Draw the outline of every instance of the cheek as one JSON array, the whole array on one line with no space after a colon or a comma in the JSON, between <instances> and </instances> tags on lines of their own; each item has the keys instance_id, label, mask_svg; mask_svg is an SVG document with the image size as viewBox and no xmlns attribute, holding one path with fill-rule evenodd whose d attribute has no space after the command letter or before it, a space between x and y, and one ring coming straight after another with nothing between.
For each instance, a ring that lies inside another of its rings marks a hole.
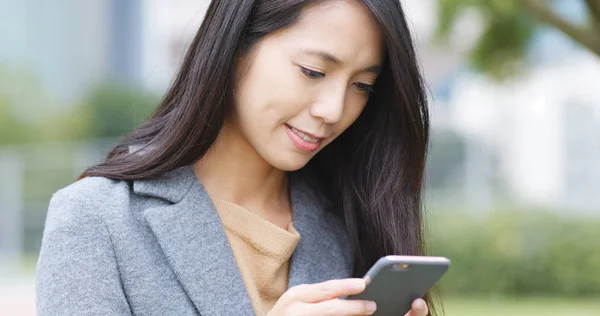
<instances>
[{"instance_id":1,"label":"cheek","mask_svg":"<svg viewBox=\"0 0 600 316\"><path fill-rule=\"evenodd\" d=\"M241 123L246 126L261 130L270 129L275 129L299 113L303 108L307 94L302 92L298 85L297 80L292 70L287 67L281 67L266 69L257 74L249 74L244 85L240 87L240 92L236 98L236 107Z\"/></svg>"},{"instance_id":2,"label":"cheek","mask_svg":"<svg viewBox=\"0 0 600 316\"><path fill-rule=\"evenodd\" d=\"M285 141L287 136L283 124L295 116L299 107L297 99L290 98L290 94L284 93L274 87L267 89L260 85L260 81L256 81L247 88L254 87L255 89L239 100L237 104L237 114L240 132L249 144L265 157L270 157L269 153L272 149L277 148Z\"/></svg>"},{"instance_id":3,"label":"cheek","mask_svg":"<svg viewBox=\"0 0 600 316\"><path fill-rule=\"evenodd\" d=\"M279 68L272 70L265 84L269 87L267 91L264 91L264 103L266 111L279 120L279 123L283 123L301 112L305 105L308 101L310 93L304 89L300 76L295 67L295 66L286 61L282 61Z\"/></svg>"}]
</instances>

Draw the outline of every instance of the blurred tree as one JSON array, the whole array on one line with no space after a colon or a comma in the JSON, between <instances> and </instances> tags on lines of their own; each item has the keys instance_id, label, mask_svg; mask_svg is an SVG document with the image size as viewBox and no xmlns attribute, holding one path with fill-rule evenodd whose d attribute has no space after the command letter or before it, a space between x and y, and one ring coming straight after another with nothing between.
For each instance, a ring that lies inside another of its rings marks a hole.
<instances>
[{"instance_id":1,"label":"blurred tree","mask_svg":"<svg viewBox=\"0 0 600 316\"><path fill-rule=\"evenodd\" d=\"M90 139L100 137L118 137L122 136L131 130L148 115L158 103L158 97L144 90L124 85L118 85L114 82L100 83L86 96L75 104L70 105L61 103L44 89L36 75L25 70L19 69L9 69L0 65L0 145L48 142L59 142Z\"/></svg>"},{"instance_id":2,"label":"blurred tree","mask_svg":"<svg viewBox=\"0 0 600 316\"><path fill-rule=\"evenodd\" d=\"M147 91L113 83L105 83L99 85L84 101L84 106L89 112L90 117L89 130L90 136L97 137L119 137L131 131L138 124L145 119L158 104L158 98Z\"/></svg>"},{"instance_id":3,"label":"blurred tree","mask_svg":"<svg viewBox=\"0 0 600 316\"><path fill-rule=\"evenodd\" d=\"M14 145L31 141L37 138L36 127L38 122L46 108L47 103L50 103L47 96L42 90L38 78L26 70L10 68L5 65L0 65L0 145Z\"/></svg>"},{"instance_id":4,"label":"blurred tree","mask_svg":"<svg viewBox=\"0 0 600 316\"><path fill-rule=\"evenodd\" d=\"M90 129L92 118L89 109L79 106L72 106L62 109L58 109L47 115L44 119L39 121L37 125L38 135L37 140L42 142L51 141L56 141L60 142L82 140L88 139L92 137Z\"/></svg>"},{"instance_id":5,"label":"blurred tree","mask_svg":"<svg viewBox=\"0 0 600 316\"><path fill-rule=\"evenodd\" d=\"M12 110L13 110L7 97L0 96L0 145L12 144L16 144L28 141L31 136L29 132L28 126L23 122L17 119Z\"/></svg>"},{"instance_id":6,"label":"blurred tree","mask_svg":"<svg viewBox=\"0 0 600 316\"><path fill-rule=\"evenodd\" d=\"M521 66L527 47L536 30L544 26L549 26L555 28L596 55L600 56L600 0L578 0L584 1L587 12L587 23L577 24L568 20L553 10L551 1L543 0L438 0L438 18L439 22L437 36L439 40L448 39L456 22L466 10L473 10L483 17L484 24L484 30L472 49L470 59L473 65L478 69L490 74L496 78L502 78L515 73Z\"/></svg>"}]
</instances>

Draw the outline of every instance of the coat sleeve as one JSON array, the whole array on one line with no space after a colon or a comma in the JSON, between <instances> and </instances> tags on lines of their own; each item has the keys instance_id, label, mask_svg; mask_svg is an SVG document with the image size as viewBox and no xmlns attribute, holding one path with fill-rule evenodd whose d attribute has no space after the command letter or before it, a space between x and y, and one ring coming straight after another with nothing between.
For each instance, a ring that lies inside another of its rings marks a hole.
<instances>
[{"instance_id":1,"label":"coat sleeve","mask_svg":"<svg viewBox=\"0 0 600 316\"><path fill-rule=\"evenodd\" d=\"M49 207L36 274L36 304L38 315L132 315L131 311L122 287L118 267L110 236L106 226L96 213L97 206L81 197L59 191L53 195Z\"/></svg>"}]
</instances>

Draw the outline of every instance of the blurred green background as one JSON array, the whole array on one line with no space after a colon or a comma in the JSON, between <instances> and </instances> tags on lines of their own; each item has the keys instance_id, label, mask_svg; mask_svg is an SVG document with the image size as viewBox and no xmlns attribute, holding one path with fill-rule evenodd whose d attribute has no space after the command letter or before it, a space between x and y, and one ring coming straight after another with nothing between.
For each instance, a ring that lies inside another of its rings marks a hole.
<instances>
[{"instance_id":1,"label":"blurred green background","mask_svg":"<svg viewBox=\"0 0 600 316\"><path fill-rule=\"evenodd\" d=\"M600 315L600 116L600 0L537 1L533 0L406 0L404 4L430 91L433 137L428 160L426 200L427 237L431 254L449 257L453 265L440 284L446 315ZM0 281L0 306L5 310L18 310L20 315L35 314L33 280L48 201L53 192L71 183L86 166L99 161L116 141L143 120L159 102L201 18L209 1L92 1L86 2L64 1L51 5L40 0L30 0L4 5L0 18L10 24L0 32L12 44L0 48Z\"/></svg>"}]
</instances>

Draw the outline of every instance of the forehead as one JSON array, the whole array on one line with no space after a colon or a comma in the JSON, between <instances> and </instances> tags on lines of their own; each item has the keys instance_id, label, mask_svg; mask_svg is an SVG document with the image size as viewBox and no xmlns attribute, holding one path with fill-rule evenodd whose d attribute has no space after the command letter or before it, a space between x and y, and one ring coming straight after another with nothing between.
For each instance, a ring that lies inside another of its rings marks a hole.
<instances>
[{"instance_id":1,"label":"forehead","mask_svg":"<svg viewBox=\"0 0 600 316\"><path fill-rule=\"evenodd\" d=\"M379 26L365 6L358 1L350 0L329 0L310 5L303 9L300 19L293 25L275 35L276 39L300 50L312 49L328 51L346 63L354 63L368 66L381 63L383 56L383 42Z\"/></svg>"}]
</instances>

